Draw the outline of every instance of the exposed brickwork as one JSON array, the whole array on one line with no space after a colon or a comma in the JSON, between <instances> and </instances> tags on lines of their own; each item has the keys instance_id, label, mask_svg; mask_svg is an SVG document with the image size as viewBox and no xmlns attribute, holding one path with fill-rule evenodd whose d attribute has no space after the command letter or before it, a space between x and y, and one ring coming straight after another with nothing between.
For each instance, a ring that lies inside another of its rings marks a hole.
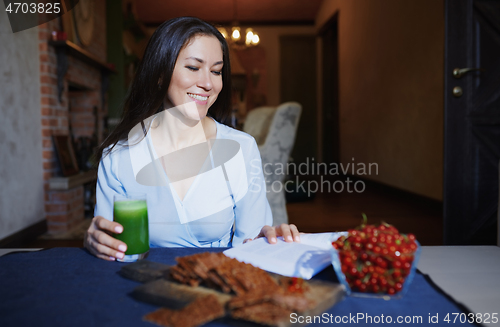
<instances>
[{"instance_id":1,"label":"exposed brickwork","mask_svg":"<svg viewBox=\"0 0 500 327\"><path fill-rule=\"evenodd\" d=\"M81 186L65 191L49 191L48 181L59 173L56 154L52 139L52 134L61 134L68 135L71 126L74 137L92 136L96 128L95 124L94 107L96 107L99 122L107 112L107 108L102 108L101 97L101 71L96 68L70 56L68 70L64 80L64 90L60 102L58 98L57 83L57 60L55 48L47 44L52 35L52 31L60 30L62 25L59 18L38 26L39 42L40 76L40 104L42 133L41 137L45 200L45 213L48 224L49 232L61 232L69 230L84 218L83 197L83 187ZM106 62L105 1L94 0L95 13L94 42L85 49L101 60ZM89 90L85 91L69 91L69 85L74 84ZM97 126L99 137L102 133L102 126Z\"/></svg>"},{"instance_id":2,"label":"exposed brickwork","mask_svg":"<svg viewBox=\"0 0 500 327\"><path fill-rule=\"evenodd\" d=\"M62 102L58 102L57 87L57 61L54 47L49 47L47 43L51 36L51 31L59 29L60 24L58 19L39 25L39 48L40 68L41 114L42 136L41 140L42 144L42 152L44 176L44 182L47 183L50 178L56 175L57 171L57 161L55 151L51 137L53 133L68 134L69 129L64 126L63 121L68 119L68 109L67 94L63 93Z\"/></svg>"},{"instance_id":3,"label":"exposed brickwork","mask_svg":"<svg viewBox=\"0 0 500 327\"><path fill-rule=\"evenodd\" d=\"M64 232L76 226L84 218L83 195L83 185L69 190L61 191L47 191L48 198L45 204L46 217L48 226L48 231L51 233Z\"/></svg>"},{"instance_id":4,"label":"exposed brickwork","mask_svg":"<svg viewBox=\"0 0 500 327\"><path fill-rule=\"evenodd\" d=\"M91 137L95 130L95 123L94 106L96 106L99 101L95 91L79 91L77 92L69 92L70 98L70 116L72 132L74 137Z\"/></svg>"}]
</instances>

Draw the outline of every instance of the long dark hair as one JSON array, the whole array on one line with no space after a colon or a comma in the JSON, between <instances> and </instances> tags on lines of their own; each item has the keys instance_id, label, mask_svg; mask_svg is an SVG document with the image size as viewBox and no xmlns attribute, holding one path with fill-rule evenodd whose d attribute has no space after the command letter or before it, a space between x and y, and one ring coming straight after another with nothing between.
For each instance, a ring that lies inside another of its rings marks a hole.
<instances>
[{"instance_id":1,"label":"long dark hair","mask_svg":"<svg viewBox=\"0 0 500 327\"><path fill-rule=\"evenodd\" d=\"M215 36L221 44L224 62L222 72L223 87L216 100L207 113L220 123L227 124L231 110L231 77L228 45L221 33L212 25L200 19L192 17L181 17L169 20L161 24L156 30L149 41L142 60L139 64L125 101L123 114L120 122L100 146L96 150L95 158L97 163L115 147L118 142L127 138L130 131L133 127L142 122L147 118L163 110L163 101L169 86L179 52L194 37L198 35Z\"/></svg>"}]
</instances>

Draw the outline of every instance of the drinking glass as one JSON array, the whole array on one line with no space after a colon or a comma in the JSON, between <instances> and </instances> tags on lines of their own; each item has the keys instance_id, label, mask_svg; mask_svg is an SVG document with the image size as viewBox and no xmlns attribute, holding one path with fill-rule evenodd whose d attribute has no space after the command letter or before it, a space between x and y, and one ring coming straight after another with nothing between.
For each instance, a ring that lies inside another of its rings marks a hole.
<instances>
[{"instance_id":1,"label":"drinking glass","mask_svg":"<svg viewBox=\"0 0 500 327\"><path fill-rule=\"evenodd\" d=\"M149 252L149 230L147 204L145 193L131 193L124 195L114 195L113 221L120 223L123 227L123 232L119 234L115 234L115 238L124 242L127 246L127 250L123 259L118 259L118 261L125 262L133 262L145 258Z\"/></svg>"}]
</instances>

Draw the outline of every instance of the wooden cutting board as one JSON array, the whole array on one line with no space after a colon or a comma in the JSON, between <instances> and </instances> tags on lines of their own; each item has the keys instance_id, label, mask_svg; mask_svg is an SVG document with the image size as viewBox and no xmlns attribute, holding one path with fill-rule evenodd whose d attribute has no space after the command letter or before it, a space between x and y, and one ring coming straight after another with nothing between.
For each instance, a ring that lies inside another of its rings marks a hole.
<instances>
[{"instance_id":1,"label":"wooden cutting board","mask_svg":"<svg viewBox=\"0 0 500 327\"><path fill-rule=\"evenodd\" d=\"M232 295L219 292L202 286L194 287L177 283L169 278L169 270L171 266L151 262L144 260L123 267L120 273L124 277L141 282L147 281L146 283L135 288L131 295L138 300L163 307L174 309L179 309L184 307L197 297L210 294L215 295L219 302L224 306L232 297ZM305 312L299 314L303 316L314 316L320 315L332 306L342 300L345 294L345 290L340 284L317 280L308 280L309 290L305 295L316 302L316 306ZM242 327L243 326L256 326L256 324L238 320L227 317L221 321L230 325ZM292 323L289 320L279 324L280 327L299 326L306 324ZM271 274L275 279L283 278L282 276Z\"/></svg>"}]
</instances>

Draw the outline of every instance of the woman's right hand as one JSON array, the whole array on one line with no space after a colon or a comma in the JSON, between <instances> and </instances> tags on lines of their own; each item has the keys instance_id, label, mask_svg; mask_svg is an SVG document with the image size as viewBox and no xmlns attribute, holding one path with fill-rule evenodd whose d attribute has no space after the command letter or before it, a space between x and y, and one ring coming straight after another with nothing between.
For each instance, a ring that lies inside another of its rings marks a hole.
<instances>
[{"instance_id":1,"label":"woman's right hand","mask_svg":"<svg viewBox=\"0 0 500 327\"><path fill-rule=\"evenodd\" d=\"M127 246L125 243L114 238L109 234L119 234L123 232L123 226L116 222L108 220L101 216L97 216L92 219L91 224L84 237L84 247L88 249L93 254L99 258L110 261L114 261L117 259L123 259Z\"/></svg>"}]
</instances>

